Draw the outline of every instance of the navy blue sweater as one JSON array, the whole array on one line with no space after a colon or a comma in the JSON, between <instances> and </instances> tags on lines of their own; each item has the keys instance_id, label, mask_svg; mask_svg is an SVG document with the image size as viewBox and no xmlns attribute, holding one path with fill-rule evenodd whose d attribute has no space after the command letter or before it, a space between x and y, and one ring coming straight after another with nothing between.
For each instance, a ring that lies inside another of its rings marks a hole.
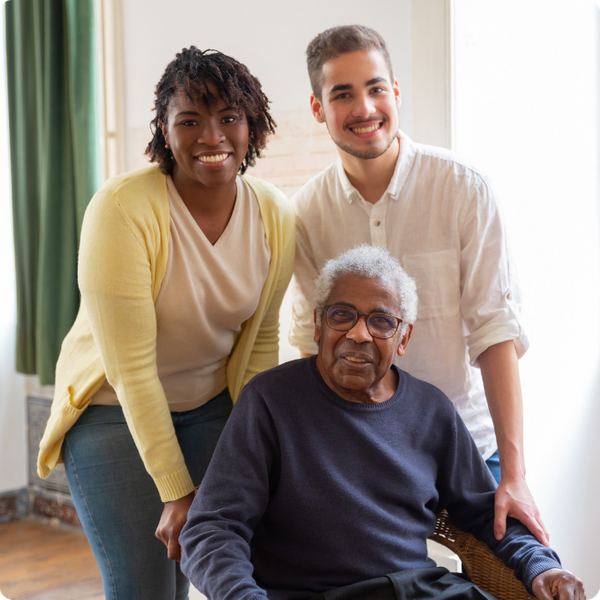
<instances>
[{"instance_id":1,"label":"navy blue sweater","mask_svg":"<svg viewBox=\"0 0 600 600\"><path fill-rule=\"evenodd\" d=\"M510 520L507 534L501 542L494 540L493 529L495 483L454 406L439 389L398 370L399 382L395 396L380 404L359 404L343 400L326 385L316 369L314 357L285 364L255 377L244 389L223 432L180 539L183 548L182 569L196 587L212 600L257 599L287 600L305 598L327 590L405 569L433 566L427 555L426 539L434 531L437 512L446 508L455 524L486 542L529 588L534 577L545 570L561 566L557 554L541 545L518 521Z\"/></svg>"}]
</instances>

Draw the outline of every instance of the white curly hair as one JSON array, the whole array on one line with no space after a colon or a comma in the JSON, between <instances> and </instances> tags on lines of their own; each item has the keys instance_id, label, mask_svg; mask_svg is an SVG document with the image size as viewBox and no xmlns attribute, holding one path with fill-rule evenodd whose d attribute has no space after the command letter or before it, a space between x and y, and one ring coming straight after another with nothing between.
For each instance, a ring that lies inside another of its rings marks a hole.
<instances>
[{"instance_id":1,"label":"white curly hair","mask_svg":"<svg viewBox=\"0 0 600 600\"><path fill-rule=\"evenodd\" d=\"M418 299L415 280L408 275L396 259L386 249L366 244L355 247L343 253L336 258L328 260L321 270L315 283L314 302L317 312L317 325L321 326L324 307L338 278L348 274L353 274L366 279L380 278L394 287L397 291L400 301L401 318L405 321L400 327L401 335L405 335L409 325L414 323L417 317Z\"/></svg>"}]
</instances>

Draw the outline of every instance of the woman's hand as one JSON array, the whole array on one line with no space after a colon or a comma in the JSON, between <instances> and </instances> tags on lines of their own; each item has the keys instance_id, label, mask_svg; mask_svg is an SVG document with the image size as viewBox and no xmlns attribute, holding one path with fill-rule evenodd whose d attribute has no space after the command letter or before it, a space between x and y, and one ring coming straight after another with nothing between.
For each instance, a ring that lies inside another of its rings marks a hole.
<instances>
[{"instance_id":1,"label":"woman's hand","mask_svg":"<svg viewBox=\"0 0 600 600\"><path fill-rule=\"evenodd\" d=\"M172 560L179 561L181 557L181 548L179 544L179 535L186 521L188 512L194 498L194 492L178 500L166 502L156 531L155 536L163 542L167 547L168 558Z\"/></svg>"}]
</instances>

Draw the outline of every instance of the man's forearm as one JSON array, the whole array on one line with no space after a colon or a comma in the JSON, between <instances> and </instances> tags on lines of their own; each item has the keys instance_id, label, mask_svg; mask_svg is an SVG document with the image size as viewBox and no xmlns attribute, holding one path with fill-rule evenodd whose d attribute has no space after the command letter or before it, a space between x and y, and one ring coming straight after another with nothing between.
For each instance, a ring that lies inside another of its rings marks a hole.
<instances>
[{"instance_id":1,"label":"man's forearm","mask_svg":"<svg viewBox=\"0 0 600 600\"><path fill-rule=\"evenodd\" d=\"M525 466L523 452L523 406L517 356L513 340L509 340L491 346L480 355L478 359L488 404L494 425L498 446L502 478L516 479L525 477Z\"/></svg>"},{"instance_id":2,"label":"man's forearm","mask_svg":"<svg viewBox=\"0 0 600 600\"><path fill-rule=\"evenodd\" d=\"M513 341L506 341L490 347L480 355L479 360L488 404L493 421L497 438L502 480L496 492L494 532L497 540L502 539L506 530L506 516L518 518L535 536L544 545L549 546L549 538L538 509L525 481L525 467L523 447L523 416L522 397L516 352Z\"/></svg>"}]
</instances>

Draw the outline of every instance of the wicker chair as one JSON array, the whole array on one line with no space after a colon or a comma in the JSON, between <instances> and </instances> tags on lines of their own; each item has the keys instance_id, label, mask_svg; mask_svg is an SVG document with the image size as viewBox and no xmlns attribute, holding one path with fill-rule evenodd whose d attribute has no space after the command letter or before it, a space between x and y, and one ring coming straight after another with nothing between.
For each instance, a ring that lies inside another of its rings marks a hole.
<instances>
[{"instance_id":1,"label":"wicker chair","mask_svg":"<svg viewBox=\"0 0 600 600\"><path fill-rule=\"evenodd\" d=\"M476 539L472 534L461 531L451 523L445 510L438 515L435 532L429 539L450 549L460 558L471 581L500 600L536 600L526 590L521 582L516 579L512 570L505 566L501 560L495 556L486 544Z\"/></svg>"}]
</instances>

